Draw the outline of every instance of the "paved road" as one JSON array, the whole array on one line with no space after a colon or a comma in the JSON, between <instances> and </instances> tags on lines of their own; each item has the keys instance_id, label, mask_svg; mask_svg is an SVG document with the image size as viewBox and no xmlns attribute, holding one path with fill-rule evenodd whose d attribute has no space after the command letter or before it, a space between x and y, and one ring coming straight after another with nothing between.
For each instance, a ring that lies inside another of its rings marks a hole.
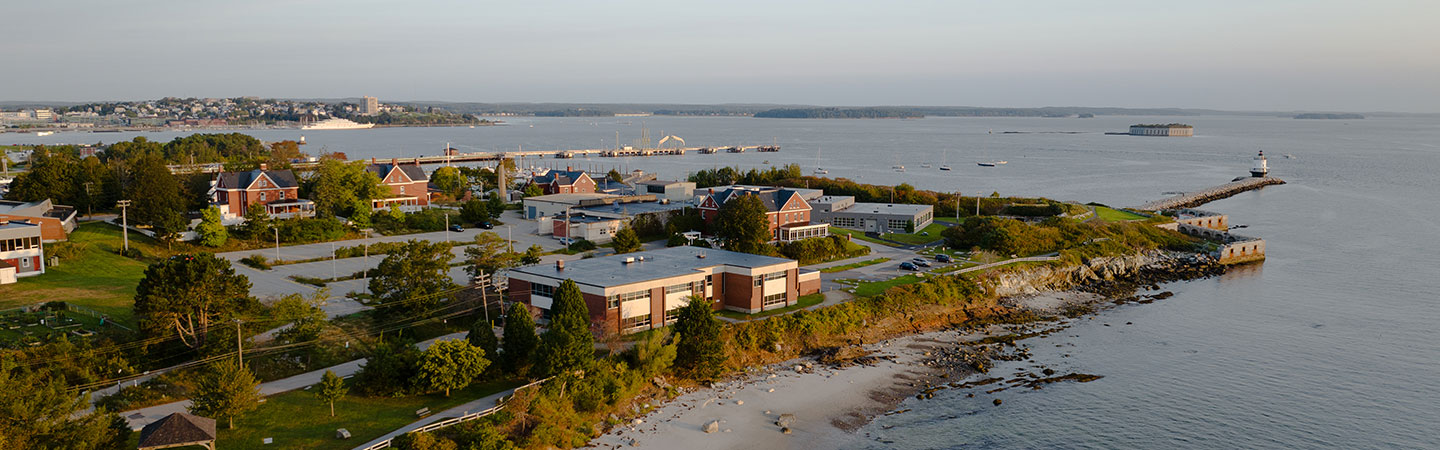
<instances>
[{"instance_id":1,"label":"paved road","mask_svg":"<svg viewBox=\"0 0 1440 450\"><path fill-rule=\"evenodd\" d=\"M302 388L319 383L326 370L333 370L338 376L347 377L357 373L367 359L359 359L353 361L261 384L260 391L262 395L267 396ZM121 417L125 417L132 429L138 430L151 423L175 412L186 412L191 403L188 399L181 401L128 411L120 412ZM458 332L427 340L416 344L420 349L425 349L438 340L461 339L466 336L467 332Z\"/></svg>"}]
</instances>

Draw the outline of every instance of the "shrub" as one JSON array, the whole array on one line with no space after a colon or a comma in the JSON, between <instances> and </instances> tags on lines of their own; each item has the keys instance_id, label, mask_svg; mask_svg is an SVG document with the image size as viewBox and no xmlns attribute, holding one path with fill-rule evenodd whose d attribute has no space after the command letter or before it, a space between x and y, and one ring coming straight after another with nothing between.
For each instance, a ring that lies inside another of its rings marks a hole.
<instances>
[{"instance_id":1,"label":"shrub","mask_svg":"<svg viewBox=\"0 0 1440 450\"><path fill-rule=\"evenodd\" d=\"M570 251L580 252L593 250L597 248L596 244L594 242L584 239L579 239L568 247Z\"/></svg>"},{"instance_id":2,"label":"shrub","mask_svg":"<svg viewBox=\"0 0 1440 450\"><path fill-rule=\"evenodd\" d=\"M261 270L268 270L272 268L268 263L267 258L259 254L254 254L240 259L239 262L245 265Z\"/></svg>"}]
</instances>

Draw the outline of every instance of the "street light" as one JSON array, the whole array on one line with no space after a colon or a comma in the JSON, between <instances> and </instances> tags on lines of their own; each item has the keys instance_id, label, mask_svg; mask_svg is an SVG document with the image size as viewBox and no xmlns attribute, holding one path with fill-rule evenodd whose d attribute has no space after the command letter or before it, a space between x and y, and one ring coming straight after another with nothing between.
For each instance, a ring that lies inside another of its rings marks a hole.
<instances>
[{"instance_id":1,"label":"street light","mask_svg":"<svg viewBox=\"0 0 1440 450\"><path fill-rule=\"evenodd\" d=\"M119 200L116 205L122 207L122 227L124 250L128 252L128 222L127 207L130 206L131 200Z\"/></svg>"},{"instance_id":2,"label":"street light","mask_svg":"<svg viewBox=\"0 0 1440 450\"><path fill-rule=\"evenodd\" d=\"M280 243L278 235L278 227L273 227L271 231L274 231L275 237L275 258L276 262L279 262L281 258L280 255Z\"/></svg>"}]
</instances>

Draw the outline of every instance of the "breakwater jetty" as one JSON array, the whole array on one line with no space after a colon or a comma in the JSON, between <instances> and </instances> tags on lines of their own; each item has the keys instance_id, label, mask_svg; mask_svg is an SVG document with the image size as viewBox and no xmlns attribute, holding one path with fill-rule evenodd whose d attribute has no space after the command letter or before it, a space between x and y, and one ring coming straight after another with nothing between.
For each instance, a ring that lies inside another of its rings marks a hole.
<instances>
[{"instance_id":1,"label":"breakwater jetty","mask_svg":"<svg viewBox=\"0 0 1440 450\"><path fill-rule=\"evenodd\" d=\"M1226 198L1244 192L1261 188L1265 186L1285 184L1283 180L1269 176L1244 178L1221 185L1195 192L1187 193L1164 199L1149 202L1136 208L1141 210L1154 211L1179 208L1193 208L1217 200Z\"/></svg>"}]
</instances>

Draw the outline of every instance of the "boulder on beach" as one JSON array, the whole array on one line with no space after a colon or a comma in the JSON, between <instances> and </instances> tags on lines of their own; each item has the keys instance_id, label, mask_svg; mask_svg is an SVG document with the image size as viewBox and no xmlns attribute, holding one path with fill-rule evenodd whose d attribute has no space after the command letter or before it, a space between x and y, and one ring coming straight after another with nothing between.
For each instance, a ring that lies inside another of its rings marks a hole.
<instances>
[{"instance_id":1,"label":"boulder on beach","mask_svg":"<svg viewBox=\"0 0 1440 450\"><path fill-rule=\"evenodd\" d=\"M702 430L706 433L714 433L719 431L719 420L713 420L703 425Z\"/></svg>"},{"instance_id":2,"label":"boulder on beach","mask_svg":"<svg viewBox=\"0 0 1440 450\"><path fill-rule=\"evenodd\" d=\"M796 416L790 413L786 413L780 415L775 424L783 428L787 428L796 421Z\"/></svg>"}]
</instances>

